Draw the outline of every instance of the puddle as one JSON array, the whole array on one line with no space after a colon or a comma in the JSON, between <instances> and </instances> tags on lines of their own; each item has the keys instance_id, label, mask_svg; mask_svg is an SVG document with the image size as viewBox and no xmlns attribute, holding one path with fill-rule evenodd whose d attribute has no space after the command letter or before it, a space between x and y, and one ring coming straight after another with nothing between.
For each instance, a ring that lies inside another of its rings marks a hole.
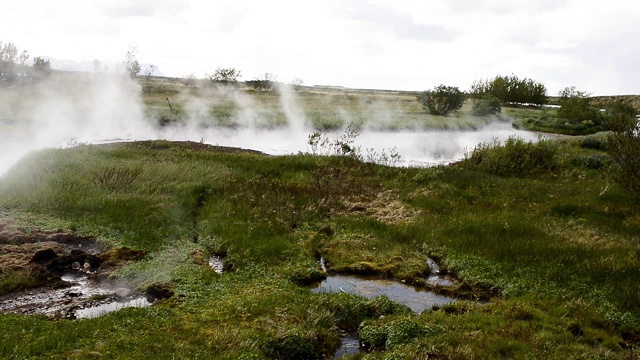
<instances>
[{"instance_id":1,"label":"puddle","mask_svg":"<svg viewBox=\"0 0 640 360\"><path fill-rule=\"evenodd\" d=\"M414 312L420 313L435 306L441 306L455 301L455 299L436 294L430 291L419 289L394 281L369 278L363 278L352 276L336 275L327 277L320 285L311 290L316 293L334 293L343 292L362 296L370 299L380 295L383 295L395 302L406 305Z\"/></svg>"},{"instance_id":2,"label":"puddle","mask_svg":"<svg viewBox=\"0 0 640 360\"><path fill-rule=\"evenodd\" d=\"M214 269L215 272L221 274L223 273L223 268L224 264L222 258L214 255L209 258L209 266Z\"/></svg>"},{"instance_id":3,"label":"puddle","mask_svg":"<svg viewBox=\"0 0 640 360\"><path fill-rule=\"evenodd\" d=\"M422 289L418 289L400 282L367 277L361 277L349 275L333 275L328 277L316 287L312 289L312 292L319 293L334 293L343 292L362 296L369 299L380 295L384 295L391 300L401 304L407 305L413 312L420 313L435 306L441 306L455 301L455 299L437 294L431 291ZM440 270L436 262L431 259L426 259L431 269L431 274L427 280L431 285L450 286L456 285L452 280L448 279L440 274ZM323 256L318 260L323 270L326 274L327 270Z\"/></svg>"}]
</instances>

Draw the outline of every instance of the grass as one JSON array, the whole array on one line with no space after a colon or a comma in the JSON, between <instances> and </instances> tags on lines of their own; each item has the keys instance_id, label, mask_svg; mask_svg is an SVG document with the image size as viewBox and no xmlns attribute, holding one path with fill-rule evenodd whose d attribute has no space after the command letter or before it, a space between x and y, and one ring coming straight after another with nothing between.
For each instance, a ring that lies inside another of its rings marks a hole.
<instances>
[{"instance_id":1,"label":"grass","mask_svg":"<svg viewBox=\"0 0 640 360\"><path fill-rule=\"evenodd\" d=\"M599 136L555 139L542 144L483 145L483 159L470 157L456 164L423 169L386 167L337 156L317 157L303 154L275 157L190 143L157 141L85 146L32 153L0 180L0 210L27 230L62 228L97 237L105 244L145 251L148 255L141 261L126 263L113 276L138 288L157 282L169 286L177 295L150 308L128 309L94 319L68 320L7 314L0 315L0 358L163 358L221 359L320 358L333 352L340 342L340 331L359 331L374 350L358 357L370 359L405 358L637 358L640 325L639 256L640 211L636 200L610 181ZM313 294L304 284L323 277L316 259L323 255L331 272L374 274L424 286L428 256L439 260L442 269L460 278L459 302L418 315L382 297L369 300L348 294ZM321 102L332 101L326 120L343 107L364 120L375 103L341 93L300 95L307 113L321 113ZM521 157L510 155L535 153L539 145L553 158L543 157L535 171L520 171ZM206 258L213 254L224 256L226 271L220 275L206 265ZM408 99L397 126L414 126ZM254 97L270 110L280 106L269 93ZM376 100L388 107L406 100L399 96ZM145 101L161 106L160 95L151 93ZM333 119L318 127L331 128Z\"/></svg>"}]
</instances>

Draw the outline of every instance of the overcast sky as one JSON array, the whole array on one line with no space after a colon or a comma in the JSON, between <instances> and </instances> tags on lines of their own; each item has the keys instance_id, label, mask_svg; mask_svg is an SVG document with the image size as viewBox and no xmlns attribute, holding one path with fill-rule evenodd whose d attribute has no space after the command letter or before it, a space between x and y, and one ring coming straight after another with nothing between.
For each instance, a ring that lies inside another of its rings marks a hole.
<instances>
[{"instance_id":1,"label":"overcast sky","mask_svg":"<svg viewBox=\"0 0 640 360\"><path fill-rule=\"evenodd\" d=\"M545 0L529 1L507 0L303 0L235 0L231 1L181 0L21 0L4 2L0 8L0 41L15 43L21 51L27 49L32 56L48 56L58 59L121 62L130 46L137 46L139 62L155 64L166 76L194 75L201 77L219 67L234 67L242 72L242 80L251 80L267 72L276 74L278 81L287 82L300 77L306 85L323 84L362 88L425 90L440 84L457 86L466 91L473 80L511 74L544 82L552 96L567 85L598 95L640 94L640 5L637 0Z\"/></svg>"}]
</instances>

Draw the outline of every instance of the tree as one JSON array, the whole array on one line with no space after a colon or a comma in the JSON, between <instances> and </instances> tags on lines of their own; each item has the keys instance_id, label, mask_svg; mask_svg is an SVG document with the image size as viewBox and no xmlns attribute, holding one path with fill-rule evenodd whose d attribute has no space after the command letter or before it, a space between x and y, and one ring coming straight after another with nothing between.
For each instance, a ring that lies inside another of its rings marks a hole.
<instances>
[{"instance_id":1,"label":"tree","mask_svg":"<svg viewBox=\"0 0 640 360\"><path fill-rule=\"evenodd\" d=\"M3 45L0 41L0 83L7 84L14 82L17 76L16 67L16 63L19 59L18 54L18 50L15 44L9 42Z\"/></svg>"},{"instance_id":2,"label":"tree","mask_svg":"<svg viewBox=\"0 0 640 360\"><path fill-rule=\"evenodd\" d=\"M191 73L192 74L184 75L181 80L181 81L185 87L191 87L195 85L197 80L196 76L195 75Z\"/></svg>"},{"instance_id":3,"label":"tree","mask_svg":"<svg viewBox=\"0 0 640 360\"><path fill-rule=\"evenodd\" d=\"M225 84L236 83L241 76L240 71L234 68L217 68L213 75L206 75L211 82Z\"/></svg>"},{"instance_id":4,"label":"tree","mask_svg":"<svg viewBox=\"0 0 640 360\"><path fill-rule=\"evenodd\" d=\"M534 104L540 106L548 102L547 90L544 84L540 83L528 78L521 79L514 75L506 76L499 75L491 80L477 80L472 83L470 90L470 97L474 99L479 100L488 95L490 95L502 101L503 104Z\"/></svg>"},{"instance_id":5,"label":"tree","mask_svg":"<svg viewBox=\"0 0 640 360\"><path fill-rule=\"evenodd\" d=\"M102 71L103 70L101 62L97 59L94 59L92 63L94 68L94 72L97 73Z\"/></svg>"},{"instance_id":6,"label":"tree","mask_svg":"<svg viewBox=\"0 0 640 360\"><path fill-rule=\"evenodd\" d=\"M633 107L623 104L618 104L607 110L608 113L607 118L608 125L612 130L607 137L607 150L615 165L610 172L611 178L623 188L637 197L640 197L640 129L636 111Z\"/></svg>"},{"instance_id":7,"label":"tree","mask_svg":"<svg viewBox=\"0 0 640 360\"><path fill-rule=\"evenodd\" d=\"M137 59L137 46L130 46L125 56L125 58L122 64L123 69L126 74L133 78L137 76L141 72L141 67Z\"/></svg>"},{"instance_id":8,"label":"tree","mask_svg":"<svg viewBox=\"0 0 640 360\"><path fill-rule=\"evenodd\" d=\"M23 50L23 51L19 57L20 66L21 64L23 67L27 65L27 62L30 56L27 51L28 50Z\"/></svg>"},{"instance_id":9,"label":"tree","mask_svg":"<svg viewBox=\"0 0 640 360\"><path fill-rule=\"evenodd\" d=\"M575 86L570 87L566 87L559 92L559 98L558 103L560 107L557 112L557 117L564 119L570 123L576 125L586 121L590 121L594 124L600 123L602 118L601 117L598 109L591 104L590 94L586 92L576 90Z\"/></svg>"},{"instance_id":10,"label":"tree","mask_svg":"<svg viewBox=\"0 0 640 360\"><path fill-rule=\"evenodd\" d=\"M479 100L475 100L473 105L472 110L473 115L480 116L493 115L501 112L502 102L497 98L487 93L483 98Z\"/></svg>"},{"instance_id":11,"label":"tree","mask_svg":"<svg viewBox=\"0 0 640 360\"><path fill-rule=\"evenodd\" d=\"M256 91L263 92L267 92L272 90L276 83L277 75L270 73L265 73L263 78L257 78L253 80L247 81L245 83Z\"/></svg>"},{"instance_id":12,"label":"tree","mask_svg":"<svg viewBox=\"0 0 640 360\"><path fill-rule=\"evenodd\" d=\"M300 91L304 82L301 78L295 78L291 80L289 84L294 91L296 92Z\"/></svg>"},{"instance_id":13,"label":"tree","mask_svg":"<svg viewBox=\"0 0 640 360\"><path fill-rule=\"evenodd\" d=\"M153 73L157 70L157 66L150 64L144 71L144 82L143 91L146 93L151 93L153 89L153 80L152 82Z\"/></svg>"},{"instance_id":14,"label":"tree","mask_svg":"<svg viewBox=\"0 0 640 360\"><path fill-rule=\"evenodd\" d=\"M467 97L467 95L456 87L440 85L431 90L425 91L418 96L418 100L422 103L423 108L432 115L441 115L445 116L452 112L456 111L461 108Z\"/></svg>"},{"instance_id":15,"label":"tree","mask_svg":"<svg viewBox=\"0 0 640 360\"><path fill-rule=\"evenodd\" d=\"M35 57L33 60L32 72L34 80L41 80L48 77L52 71L51 68L50 61L46 60L41 57Z\"/></svg>"}]
</instances>

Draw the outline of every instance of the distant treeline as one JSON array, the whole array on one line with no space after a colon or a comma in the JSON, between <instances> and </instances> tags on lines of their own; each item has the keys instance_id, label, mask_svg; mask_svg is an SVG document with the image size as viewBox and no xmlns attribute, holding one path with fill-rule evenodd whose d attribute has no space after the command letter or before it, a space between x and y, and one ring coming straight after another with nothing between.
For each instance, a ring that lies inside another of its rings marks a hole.
<instances>
[{"instance_id":1,"label":"distant treeline","mask_svg":"<svg viewBox=\"0 0 640 360\"><path fill-rule=\"evenodd\" d=\"M26 50L19 52L17 46L11 42L4 44L0 41L0 86L6 86L17 83L30 82L42 80L50 74L51 70L50 62L40 57L34 57L31 65L28 65L29 55Z\"/></svg>"}]
</instances>

